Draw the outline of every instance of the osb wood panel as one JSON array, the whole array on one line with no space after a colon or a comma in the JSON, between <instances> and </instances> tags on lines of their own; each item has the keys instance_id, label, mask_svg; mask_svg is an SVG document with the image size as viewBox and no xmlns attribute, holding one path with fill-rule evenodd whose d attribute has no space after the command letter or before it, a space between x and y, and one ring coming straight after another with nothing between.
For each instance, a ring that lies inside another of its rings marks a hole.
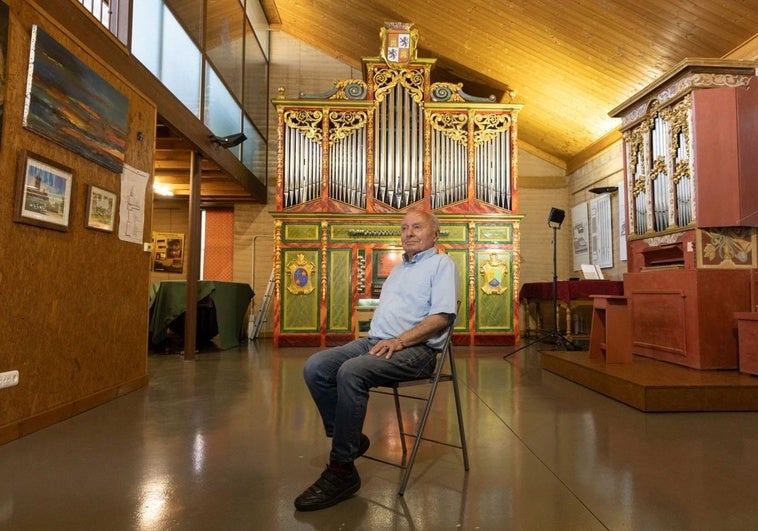
<instances>
[{"instance_id":1,"label":"osb wood panel","mask_svg":"<svg viewBox=\"0 0 758 531\"><path fill-rule=\"evenodd\" d=\"M129 388L146 378L149 258L140 245L119 241L118 232L104 233L84 228L85 196L89 183L120 193L120 176L22 127L24 100L32 25L36 24L129 98L128 135L125 157L126 163L143 171L151 169L156 115L154 106L123 79L109 70L25 2L6 0L10 7L10 19L2 144L0 148L0 185L4 192L0 198L0 247L4 251L0 266L0 295L4 303L3 318L0 322L0 371L19 369L20 382L17 387L1 390L0 428L46 418L46 412L65 410L70 403L72 413L82 404L91 404L94 396L116 396L103 391ZM73 170L74 182L69 231L61 232L13 222L14 202L18 172L18 152L27 149ZM147 197L144 239L149 237L151 198ZM143 141L137 140L137 132L142 132Z\"/></svg>"}]
</instances>

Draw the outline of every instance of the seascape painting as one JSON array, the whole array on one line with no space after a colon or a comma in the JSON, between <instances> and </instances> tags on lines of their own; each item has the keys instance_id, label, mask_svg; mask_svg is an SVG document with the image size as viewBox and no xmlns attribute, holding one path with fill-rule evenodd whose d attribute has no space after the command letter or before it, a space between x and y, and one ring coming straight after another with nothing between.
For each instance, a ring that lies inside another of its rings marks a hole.
<instances>
[{"instance_id":1,"label":"seascape painting","mask_svg":"<svg viewBox=\"0 0 758 531\"><path fill-rule=\"evenodd\" d=\"M30 130L58 143L80 155L118 173L123 170L128 111L128 99L90 68L37 26L33 26L32 33L29 72L23 125Z\"/></svg>"}]
</instances>

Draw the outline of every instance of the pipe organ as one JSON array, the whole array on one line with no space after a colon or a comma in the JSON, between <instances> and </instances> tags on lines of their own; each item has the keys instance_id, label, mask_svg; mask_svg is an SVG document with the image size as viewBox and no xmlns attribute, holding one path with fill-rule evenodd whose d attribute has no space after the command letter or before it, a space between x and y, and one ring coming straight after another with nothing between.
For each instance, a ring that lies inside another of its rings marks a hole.
<instances>
[{"instance_id":1,"label":"pipe organ","mask_svg":"<svg viewBox=\"0 0 758 531\"><path fill-rule=\"evenodd\" d=\"M363 58L364 79L338 80L330 91L288 99L283 88L273 101L278 117L278 144L274 274L274 343L279 346L323 346L343 343L359 334L356 310L376 302L383 280L400 255L399 223L406 210L417 207L435 211L443 228L437 249L450 255L458 267L462 304L453 339L459 344L515 344L518 340L519 220L517 194L517 116L521 104L495 102L495 97L482 98L466 94L460 84L431 82L434 60L416 58L417 33L410 24L390 23L381 31L382 48L380 57Z\"/></svg>"},{"instance_id":2,"label":"pipe organ","mask_svg":"<svg viewBox=\"0 0 758 531\"><path fill-rule=\"evenodd\" d=\"M732 369L738 366L735 313L749 310L749 275L758 265L758 84L756 62L694 59L686 60L609 114L622 118L628 233L628 272L624 278L625 294L631 298L633 353L700 369Z\"/></svg>"}]
</instances>

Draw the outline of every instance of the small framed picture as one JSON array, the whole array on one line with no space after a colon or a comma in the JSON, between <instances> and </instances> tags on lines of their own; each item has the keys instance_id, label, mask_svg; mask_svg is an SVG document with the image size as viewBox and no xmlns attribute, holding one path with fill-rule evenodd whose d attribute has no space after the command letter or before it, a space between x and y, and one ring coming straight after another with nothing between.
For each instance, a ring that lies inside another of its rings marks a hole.
<instances>
[{"instance_id":1,"label":"small framed picture","mask_svg":"<svg viewBox=\"0 0 758 531\"><path fill-rule=\"evenodd\" d=\"M85 228L107 232L113 232L115 223L115 217L117 205L117 194L89 183L87 193L87 200L85 218Z\"/></svg>"},{"instance_id":2,"label":"small framed picture","mask_svg":"<svg viewBox=\"0 0 758 531\"><path fill-rule=\"evenodd\" d=\"M74 181L72 170L45 158L28 151L22 151L19 155L19 166L16 195L16 209L13 221L61 231L68 231L70 216L73 185Z\"/></svg>"}]
</instances>

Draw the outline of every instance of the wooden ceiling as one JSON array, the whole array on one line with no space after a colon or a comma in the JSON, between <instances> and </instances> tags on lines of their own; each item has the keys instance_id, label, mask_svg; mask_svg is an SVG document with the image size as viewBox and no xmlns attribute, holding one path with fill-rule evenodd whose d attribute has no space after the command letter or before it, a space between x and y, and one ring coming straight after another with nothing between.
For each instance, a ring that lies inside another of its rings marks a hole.
<instances>
[{"instance_id":1,"label":"wooden ceiling","mask_svg":"<svg viewBox=\"0 0 758 531\"><path fill-rule=\"evenodd\" d=\"M192 152L197 151L197 147L177 133L173 128L161 122L160 116L157 126L154 165L155 184L167 187L173 195L169 197L156 196L156 199L167 201L178 199L183 201L189 199ZM200 189L201 203L205 206L227 206L241 202L265 202L265 194L262 199L253 197L251 190L244 187L237 178L225 171L209 157L201 157L201 178Z\"/></svg>"},{"instance_id":2,"label":"wooden ceiling","mask_svg":"<svg viewBox=\"0 0 758 531\"><path fill-rule=\"evenodd\" d=\"M686 58L758 58L758 0L493 0L444 1L408 0L260 0L273 31L282 31L361 71L361 57L378 57L381 45L379 31L387 21L412 22L420 34L418 56L438 59L432 74L435 81L462 82L465 92L477 96L495 95L498 100L525 104L519 115L519 141L522 148L570 171L618 138L618 120L610 118L607 113ZM173 133L167 122L157 129L155 171L156 181L167 184L181 201L188 197L191 151L198 148ZM202 163L201 198L204 205L226 205L243 201L265 202L265 193L251 194L251 186L241 186L240 176L232 176L206 156ZM207 23L215 28L239 11L239 0L208 0ZM184 19L195 20L202 4L201 0L170 0L171 8ZM271 62L276 64L276 49Z\"/></svg>"},{"instance_id":3,"label":"wooden ceiling","mask_svg":"<svg viewBox=\"0 0 758 531\"><path fill-rule=\"evenodd\" d=\"M418 56L436 58L440 80L461 79L465 92L478 96L496 95L501 101L513 101L525 104L519 116L519 137L524 147L570 169L573 163L617 136L618 122L607 113L686 58L722 58L742 45L749 47L751 60L758 57L758 0L510 0L477 0L436 2L429 0L261 0L273 30L280 30L358 69L362 56L379 56L380 46L379 31L386 21L413 22L420 35Z\"/></svg>"}]
</instances>

